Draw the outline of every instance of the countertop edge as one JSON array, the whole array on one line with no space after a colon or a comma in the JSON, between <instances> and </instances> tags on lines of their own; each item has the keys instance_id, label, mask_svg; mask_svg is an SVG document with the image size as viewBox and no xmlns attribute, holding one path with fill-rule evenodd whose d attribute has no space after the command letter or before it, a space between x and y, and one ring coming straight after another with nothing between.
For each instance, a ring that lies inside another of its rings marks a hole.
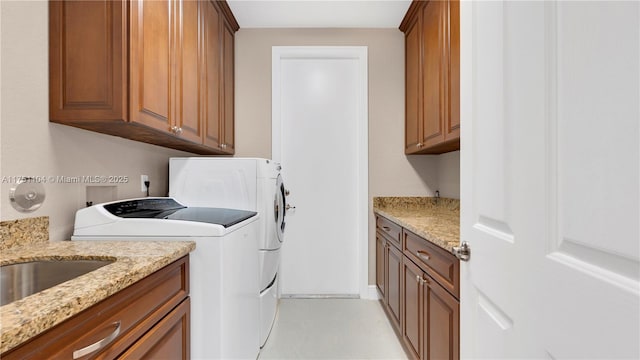
<instances>
[{"instance_id":1,"label":"countertop edge","mask_svg":"<svg viewBox=\"0 0 640 360\"><path fill-rule=\"evenodd\" d=\"M446 241L439 239L434 235L422 229L418 229L409 223L391 214L380 208L374 207L373 210L375 214L382 216L396 224L412 232L428 241L433 244L445 250L453 255L453 247L458 245L459 241L455 242Z\"/></svg>"}]
</instances>

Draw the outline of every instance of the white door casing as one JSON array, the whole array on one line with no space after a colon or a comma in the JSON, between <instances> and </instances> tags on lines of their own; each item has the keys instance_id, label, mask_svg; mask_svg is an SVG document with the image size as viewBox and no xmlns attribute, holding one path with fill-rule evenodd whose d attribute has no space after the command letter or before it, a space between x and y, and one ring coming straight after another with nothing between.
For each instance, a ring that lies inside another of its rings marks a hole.
<instances>
[{"instance_id":1,"label":"white door casing","mask_svg":"<svg viewBox=\"0 0 640 360\"><path fill-rule=\"evenodd\" d=\"M461 2L461 240L470 243L472 259L461 266L461 358L640 359L640 124L640 2L501 2Z\"/></svg>"},{"instance_id":2,"label":"white door casing","mask_svg":"<svg viewBox=\"0 0 640 360\"><path fill-rule=\"evenodd\" d=\"M292 191L286 201L297 209L288 212L283 244L280 276L282 296L304 296L327 295L368 297L368 237L367 233L368 175L367 48L359 46L273 46L272 51L272 159L282 164L282 174L286 187Z\"/></svg>"}]
</instances>

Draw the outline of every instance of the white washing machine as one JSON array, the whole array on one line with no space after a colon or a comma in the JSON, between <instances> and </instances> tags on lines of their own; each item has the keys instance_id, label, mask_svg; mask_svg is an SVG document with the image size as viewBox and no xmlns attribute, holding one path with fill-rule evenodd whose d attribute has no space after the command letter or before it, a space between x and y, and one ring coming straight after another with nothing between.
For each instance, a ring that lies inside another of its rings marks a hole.
<instances>
[{"instance_id":1,"label":"white washing machine","mask_svg":"<svg viewBox=\"0 0 640 360\"><path fill-rule=\"evenodd\" d=\"M259 217L255 211L215 208L187 207L170 198L143 198L100 204L77 211L72 240L114 240L155 241L188 240L196 242L196 248L190 255L190 282L191 310L191 359L254 359L258 356L260 348L259 318L260 314L258 264L257 248Z\"/></svg>"},{"instance_id":2,"label":"white washing machine","mask_svg":"<svg viewBox=\"0 0 640 360\"><path fill-rule=\"evenodd\" d=\"M260 216L259 223L260 234L258 247L260 290L260 346L264 346L275 320L278 298L278 273L280 257L280 248L282 244L285 225L287 191L284 186L280 172L280 165L271 160L258 158L225 158L196 157L192 158L171 158L169 168L169 195L189 206L224 207L258 212Z\"/></svg>"}]
</instances>

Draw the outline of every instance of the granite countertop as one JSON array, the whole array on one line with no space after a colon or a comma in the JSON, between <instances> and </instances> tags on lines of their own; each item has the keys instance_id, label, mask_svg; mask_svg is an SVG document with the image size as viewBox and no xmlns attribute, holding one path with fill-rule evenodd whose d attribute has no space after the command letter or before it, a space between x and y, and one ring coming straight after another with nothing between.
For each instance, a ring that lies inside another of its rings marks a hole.
<instances>
[{"instance_id":1,"label":"granite countertop","mask_svg":"<svg viewBox=\"0 0 640 360\"><path fill-rule=\"evenodd\" d=\"M458 246L460 241L460 220L459 211L460 205L458 199L419 197L374 197L373 212L384 217L450 252L454 246Z\"/></svg>"},{"instance_id":2,"label":"granite countertop","mask_svg":"<svg viewBox=\"0 0 640 360\"><path fill-rule=\"evenodd\" d=\"M73 316L180 258L195 249L195 242L187 241L70 241L48 242L31 244L3 249L0 254L0 265L39 260L92 259L112 259L113 263L71 280L19 300L0 307L0 335L1 341L0 354L16 346Z\"/></svg>"}]
</instances>

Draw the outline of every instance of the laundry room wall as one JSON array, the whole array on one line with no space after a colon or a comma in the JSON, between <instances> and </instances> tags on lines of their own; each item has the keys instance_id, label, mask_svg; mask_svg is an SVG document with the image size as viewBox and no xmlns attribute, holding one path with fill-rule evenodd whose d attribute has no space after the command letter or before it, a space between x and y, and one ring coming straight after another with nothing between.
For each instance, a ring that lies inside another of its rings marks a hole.
<instances>
[{"instance_id":1,"label":"laundry room wall","mask_svg":"<svg viewBox=\"0 0 640 360\"><path fill-rule=\"evenodd\" d=\"M438 156L420 155L404 156L404 34L397 29L240 29L236 34L236 68L235 72L236 118L236 156L271 157L271 65L272 46L368 46L369 119L369 284L375 283L375 227L372 209L372 198L378 196L432 196L435 190L440 190L441 196L459 198L459 152ZM331 146L329 138L327 146Z\"/></svg>"},{"instance_id":2,"label":"laundry room wall","mask_svg":"<svg viewBox=\"0 0 640 360\"><path fill-rule=\"evenodd\" d=\"M168 157L173 156L187 156L187 153L52 123L48 119L48 1L0 1L0 50L1 54L0 77L0 119L0 176L2 180L0 198L0 220L10 220L28 217L49 216L50 240L68 240L72 234L75 212L86 204L88 187L100 194L94 185L116 186L106 191L118 199L145 196L140 187L140 174L147 174L151 182L150 195L165 196L168 190ZM42 207L31 213L20 213L11 206L9 199L9 190L16 185L13 180L16 176L128 176L128 182L118 184L44 183L46 197Z\"/></svg>"}]
</instances>

